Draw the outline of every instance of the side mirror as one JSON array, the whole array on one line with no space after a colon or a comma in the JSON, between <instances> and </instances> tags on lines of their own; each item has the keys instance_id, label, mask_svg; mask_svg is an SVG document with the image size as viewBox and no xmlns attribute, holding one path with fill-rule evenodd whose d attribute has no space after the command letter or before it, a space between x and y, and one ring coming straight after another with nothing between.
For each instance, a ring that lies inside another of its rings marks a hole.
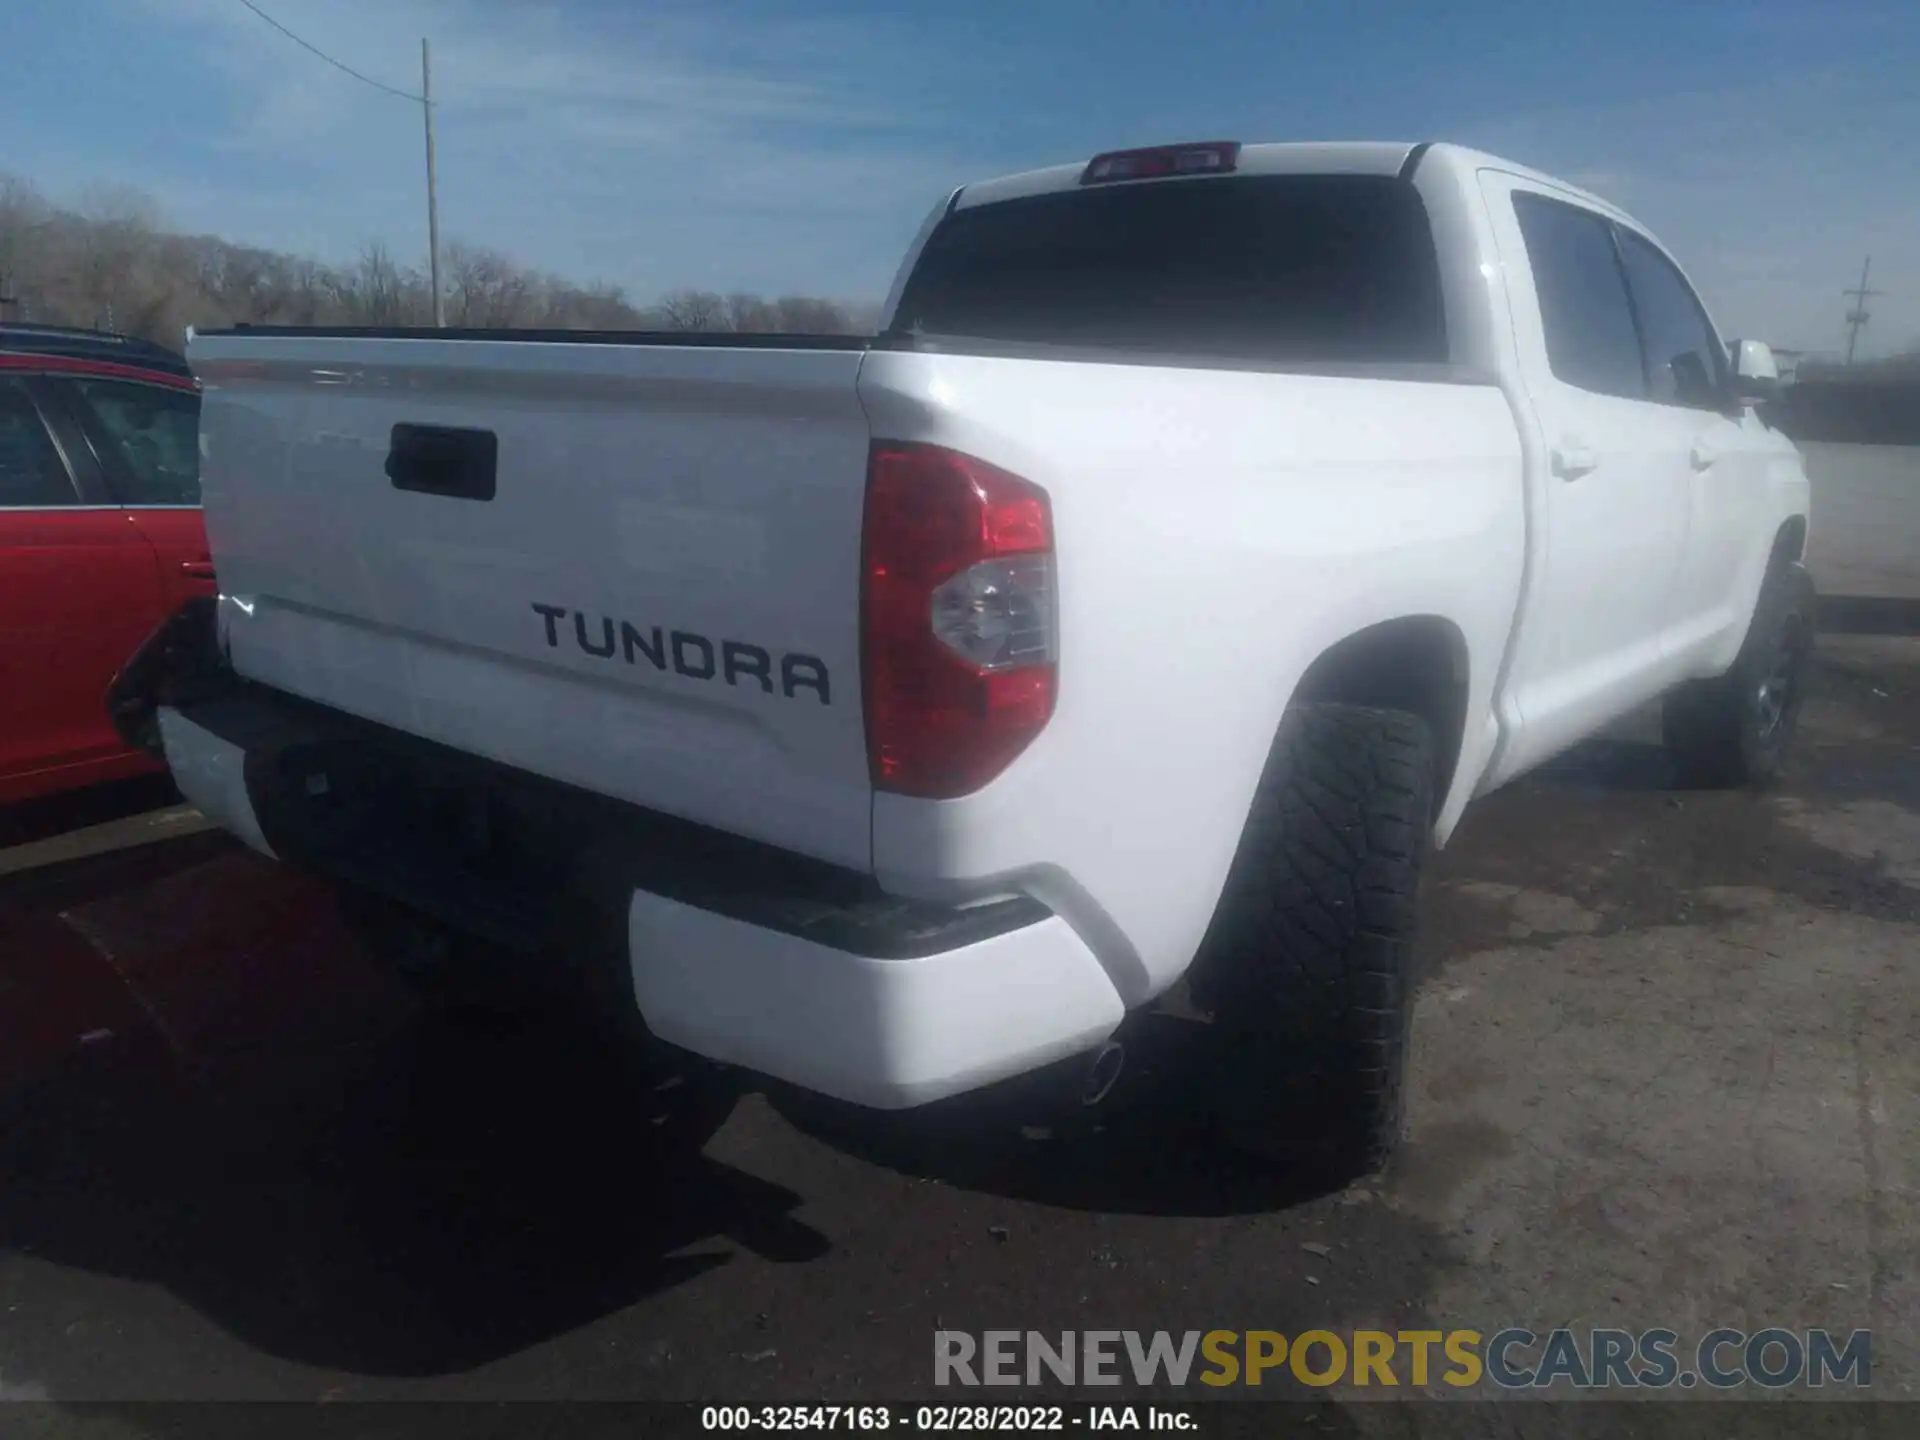
<instances>
[{"instance_id":1,"label":"side mirror","mask_svg":"<svg viewBox=\"0 0 1920 1440\"><path fill-rule=\"evenodd\" d=\"M1778 366L1770 346L1759 340L1736 340L1728 343L1734 397L1744 403L1759 403L1776 399L1780 389Z\"/></svg>"}]
</instances>

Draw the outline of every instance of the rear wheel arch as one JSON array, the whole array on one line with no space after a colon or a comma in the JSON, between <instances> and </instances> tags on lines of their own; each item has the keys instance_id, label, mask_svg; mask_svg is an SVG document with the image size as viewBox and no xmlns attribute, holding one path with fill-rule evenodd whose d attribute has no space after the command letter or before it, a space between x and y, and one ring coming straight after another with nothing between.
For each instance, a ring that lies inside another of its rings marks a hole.
<instances>
[{"instance_id":1,"label":"rear wheel arch","mask_svg":"<svg viewBox=\"0 0 1920 1440\"><path fill-rule=\"evenodd\" d=\"M1808 522L1805 516L1796 515L1790 517L1781 524L1774 539L1768 563L1768 573L1772 573L1783 565L1803 563L1808 532Z\"/></svg>"},{"instance_id":2,"label":"rear wheel arch","mask_svg":"<svg viewBox=\"0 0 1920 1440\"><path fill-rule=\"evenodd\" d=\"M1464 633L1452 620L1436 615L1413 615L1376 623L1349 635L1324 651L1308 668L1295 689L1291 704L1334 703L1404 711L1425 719L1434 737L1435 793L1448 795L1462 750L1471 679L1471 659Z\"/></svg>"},{"instance_id":3,"label":"rear wheel arch","mask_svg":"<svg viewBox=\"0 0 1920 1440\"><path fill-rule=\"evenodd\" d=\"M1795 567L1804 568L1806 543L1808 538L1808 519L1804 514L1789 516L1780 523L1774 535L1764 564L1757 574L1748 571L1746 582L1751 588L1740 620L1736 639L1729 637L1730 652L1719 655L1716 669L1695 679L1712 678L1723 674L1735 663L1747 643L1754 617L1769 586L1780 583L1776 577Z\"/></svg>"}]
</instances>

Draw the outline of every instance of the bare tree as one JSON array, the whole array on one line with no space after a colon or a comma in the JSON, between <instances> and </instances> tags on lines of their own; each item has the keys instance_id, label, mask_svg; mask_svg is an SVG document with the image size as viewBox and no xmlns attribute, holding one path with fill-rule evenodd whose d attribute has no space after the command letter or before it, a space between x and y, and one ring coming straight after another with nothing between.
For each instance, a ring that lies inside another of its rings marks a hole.
<instances>
[{"instance_id":1,"label":"bare tree","mask_svg":"<svg viewBox=\"0 0 1920 1440\"><path fill-rule=\"evenodd\" d=\"M666 329L693 332L710 332L725 328L726 304L722 297L711 292L688 290L678 290L663 297L660 307Z\"/></svg>"},{"instance_id":2,"label":"bare tree","mask_svg":"<svg viewBox=\"0 0 1920 1440\"><path fill-rule=\"evenodd\" d=\"M30 184L14 176L0 174L0 316L30 317L33 307L33 297L44 281L43 271L45 263L44 238L51 222L51 208Z\"/></svg>"},{"instance_id":3,"label":"bare tree","mask_svg":"<svg viewBox=\"0 0 1920 1440\"><path fill-rule=\"evenodd\" d=\"M56 215L54 229L64 261L54 279L55 286L65 290L68 307L78 309L89 323L106 328L134 324L135 312L145 320L165 307L153 291L172 288L154 264L159 226L158 212L148 198L123 187L98 187L85 194L78 212Z\"/></svg>"},{"instance_id":4,"label":"bare tree","mask_svg":"<svg viewBox=\"0 0 1920 1440\"><path fill-rule=\"evenodd\" d=\"M326 269L310 259L294 257L289 259L287 271L287 294L284 314L287 323L298 325L319 325L328 313L333 277Z\"/></svg>"},{"instance_id":5,"label":"bare tree","mask_svg":"<svg viewBox=\"0 0 1920 1440\"><path fill-rule=\"evenodd\" d=\"M525 325L535 309L534 293L540 278L518 267L499 252L455 241L448 246L442 272L446 275L452 316L456 325L483 328L508 328Z\"/></svg>"},{"instance_id":6,"label":"bare tree","mask_svg":"<svg viewBox=\"0 0 1920 1440\"><path fill-rule=\"evenodd\" d=\"M884 306L874 301L843 306L847 329L846 333L864 336L875 335L878 331Z\"/></svg>"},{"instance_id":7,"label":"bare tree","mask_svg":"<svg viewBox=\"0 0 1920 1440\"><path fill-rule=\"evenodd\" d=\"M747 293L734 293L727 297L725 303L724 328L740 333L768 333L779 329L777 312L763 298Z\"/></svg>"},{"instance_id":8,"label":"bare tree","mask_svg":"<svg viewBox=\"0 0 1920 1440\"><path fill-rule=\"evenodd\" d=\"M337 268L303 257L167 230L153 202L135 189L95 188L71 208L51 204L26 180L0 175L0 300L0 317L110 327L177 345L187 324L211 328L233 323L428 325L432 314L430 283L418 268L401 264L383 244L370 243L354 263ZM763 332L857 328L863 322L835 303L795 296L773 301L745 292L675 291L655 306L636 305L618 285L577 283L520 266L498 251L462 241L449 247L445 283L453 322L475 327Z\"/></svg>"},{"instance_id":9,"label":"bare tree","mask_svg":"<svg viewBox=\"0 0 1920 1440\"><path fill-rule=\"evenodd\" d=\"M632 304L619 286L603 283L581 288L556 281L551 283L550 290L564 307L567 317L561 328L581 328L601 330L643 329L665 328L660 314L643 311Z\"/></svg>"},{"instance_id":10,"label":"bare tree","mask_svg":"<svg viewBox=\"0 0 1920 1440\"><path fill-rule=\"evenodd\" d=\"M218 316L243 317L262 322L284 319L291 303L293 262L287 257L254 248L231 245L211 237L196 237L180 242L192 279Z\"/></svg>"},{"instance_id":11,"label":"bare tree","mask_svg":"<svg viewBox=\"0 0 1920 1440\"><path fill-rule=\"evenodd\" d=\"M342 276L338 294L353 323L372 326L396 326L405 322L407 277L382 243L375 241L365 246L356 269Z\"/></svg>"},{"instance_id":12,"label":"bare tree","mask_svg":"<svg viewBox=\"0 0 1920 1440\"><path fill-rule=\"evenodd\" d=\"M810 334L844 334L849 328L848 318L839 305L831 301L795 296L785 296L776 301L773 308L778 318L778 330L787 333Z\"/></svg>"}]
</instances>

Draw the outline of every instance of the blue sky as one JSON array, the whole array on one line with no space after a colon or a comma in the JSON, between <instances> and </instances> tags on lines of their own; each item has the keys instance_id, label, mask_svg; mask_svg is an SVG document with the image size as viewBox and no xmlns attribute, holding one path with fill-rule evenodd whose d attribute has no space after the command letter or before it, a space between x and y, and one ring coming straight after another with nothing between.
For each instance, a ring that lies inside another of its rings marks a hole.
<instances>
[{"instance_id":1,"label":"blue sky","mask_svg":"<svg viewBox=\"0 0 1920 1440\"><path fill-rule=\"evenodd\" d=\"M926 0L258 0L266 11L343 61L398 88L417 87L419 36L434 44L442 230L574 278L615 280L643 299L680 285L877 299L926 207L955 183L1133 144L1192 138L1455 138L1574 179L1623 204L1664 238L1694 275L1724 329L1801 347L1838 347L1847 287L1870 250L1878 289L1870 351L1920 344L1920 5L1910 0L1729 0L1290 4L1234 0ZM140 187L174 226L341 260L377 237L404 258L425 261L419 108L361 85L306 54L232 0L7 0L8 83L0 88L1 167L68 201L107 184Z\"/></svg>"}]
</instances>

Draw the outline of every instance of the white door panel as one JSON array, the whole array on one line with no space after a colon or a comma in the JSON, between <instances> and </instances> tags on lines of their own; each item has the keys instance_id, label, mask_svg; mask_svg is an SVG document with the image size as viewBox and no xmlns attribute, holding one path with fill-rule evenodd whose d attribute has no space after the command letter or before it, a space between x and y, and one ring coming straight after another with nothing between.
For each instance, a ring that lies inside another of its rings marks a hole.
<instances>
[{"instance_id":1,"label":"white door panel","mask_svg":"<svg viewBox=\"0 0 1920 1440\"><path fill-rule=\"evenodd\" d=\"M1701 654L1718 650L1731 628L1745 623L1743 583L1753 538L1763 523L1770 439L1748 407L1733 405L1726 350L1685 273L1649 237L1623 224L1615 232L1643 344L1649 391L1645 423L1648 442L1681 457L1686 514L1683 558L1671 596L1668 647L1679 669L1690 671Z\"/></svg>"},{"instance_id":2,"label":"white door panel","mask_svg":"<svg viewBox=\"0 0 1920 1440\"><path fill-rule=\"evenodd\" d=\"M1524 383L1545 445L1550 471L1543 510L1534 520L1544 529L1544 572L1533 579L1508 675L1517 732L1489 779L1496 784L1549 757L1663 688L1668 670L1665 636L1686 539L1689 460L1671 427L1646 400L1638 340L1605 219L1532 182L1487 170L1481 177L1511 295ZM1541 254L1537 270L1514 198L1518 191Z\"/></svg>"},{"instance_id":3,"label":"white door panel","mask_svg":"<svg viewBox=\"0 0 1920 1440\"><path fill-rule=\"evenodd\" d=\"M1672 646L1684 658L1716 645L1729 628L1743 625L1741 582L1761 516L1770 498L1767 479L1768 453L1762 446L1759 421L1748 411L1742 421L1711 414L1690 415L1685 420L1689 456L1687 546L1674 601L1676 628Z\"/></svg>"}]
</instances>

